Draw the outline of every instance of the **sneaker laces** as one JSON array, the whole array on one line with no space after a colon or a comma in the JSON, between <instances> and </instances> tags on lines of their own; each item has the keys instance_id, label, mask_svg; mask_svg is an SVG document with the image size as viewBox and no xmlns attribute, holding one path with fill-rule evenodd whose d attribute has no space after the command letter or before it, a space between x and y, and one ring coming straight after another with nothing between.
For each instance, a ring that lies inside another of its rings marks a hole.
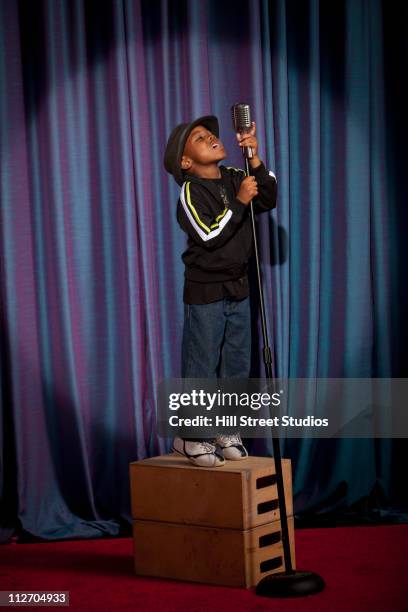
<instances>
[{"instance_id":1,"label":"sneaker laces","mask_svg":"<svg viewBox=\"0 0 408 612\"><path fill-rule=\"evenodd\" d=\"M201 441L196 443L197 444L199 444L201 448L199 449L200 448L195 449L200 451L202 450L209 453L213 453L215 449L215 447L212 443L205 441Z\"/></svg>"},{"instance_id":2,"label":"sneaker laces","mask_svg":"<svg viewBox=\"0 0 408 612\"><path fill-rule=\"evenodd\" d=\"M243 444L241 439L240 434L221 434L217 436L217 443L225 447L235 445L239 445Z\"/></svg>"}]
</instances>

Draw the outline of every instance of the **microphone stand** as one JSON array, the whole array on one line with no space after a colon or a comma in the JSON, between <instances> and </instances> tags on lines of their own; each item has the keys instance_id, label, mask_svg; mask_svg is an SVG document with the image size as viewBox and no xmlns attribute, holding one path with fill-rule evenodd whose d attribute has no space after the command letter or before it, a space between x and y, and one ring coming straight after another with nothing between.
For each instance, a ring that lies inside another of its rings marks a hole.
<instances>
[{"instance_id":1,"label":"microphone stand","mask_svg":"<svg viewBox=\"0 0 408 612\"><path fill-rule=\"evenodd\" d=\"M316 573L304 571L300 572L293 569L291 556L287 515L282 468L282 463L279 439L271 429L277 485L279 511L280 515L283 551L284 555L285 571L269 575L260 580L256 588L256 595L271 597L290 597L310 595L322 591L325 586L323 579ZM273 392L275 389L275 383L272 366L272 354L270 349L266 322L264 298L257 239L253 201L250 201L250 213L256 265L263 343L263 356L266 378L271 381ZM250 172L248 153L243 149L245 164L245 172L248 177Z\"/></svg>"}]
</instances>

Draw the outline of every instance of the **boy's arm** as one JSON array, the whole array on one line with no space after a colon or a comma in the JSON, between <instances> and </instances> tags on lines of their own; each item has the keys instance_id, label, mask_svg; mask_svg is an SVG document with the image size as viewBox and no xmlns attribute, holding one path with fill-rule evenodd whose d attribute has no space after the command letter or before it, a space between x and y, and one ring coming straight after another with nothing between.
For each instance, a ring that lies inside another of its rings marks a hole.
<instances>
[{"instance_id":1,"label":"boy's arm","mask_svg":"<svg viewBox=\"0 0 408 612\"><path fill-rule=\"evenodd\" d=\"M241 148L250 147L253 152L253 157L248 161L251 168L251 175L255 177L258 189L258 194L253 198L254 211L257 213L269 210L276 206L277 190L277 183L275 175L267 170L258 156L258 142L256 136L256 125L253 121L250 131L243 134L237 133L237 139Z\"/></svg>"},{"instance_id":2,"label":"boy's arm","mask_svg":"<svg viewBox=\"0 0 408 612\"><path fill-rule=\"evenodd\" d=\"M255 177L258 188L258 194L253 201L254 209L255 213L265 212L276 207L277 193L277 182L276 177L272 172L268 171L262 162L256 167L251 169L251 175Z\"/></svg>"},{"instance_id":3,"label":"boy's arm","mask_svg":"<svg viewBox=\"0 0 408 612\"><path fill-rule=\"evenodd\" d=\"M205 195L199 185L191 182L187 182L183 184L177 209L177 218L180 225L195 242L209 249L218 248L227 242L234 234L242 222L247 207L236 198L230 202L228 208L226 207L216 218L211 214L207 205Z\"/></svg>"}]
</instances>

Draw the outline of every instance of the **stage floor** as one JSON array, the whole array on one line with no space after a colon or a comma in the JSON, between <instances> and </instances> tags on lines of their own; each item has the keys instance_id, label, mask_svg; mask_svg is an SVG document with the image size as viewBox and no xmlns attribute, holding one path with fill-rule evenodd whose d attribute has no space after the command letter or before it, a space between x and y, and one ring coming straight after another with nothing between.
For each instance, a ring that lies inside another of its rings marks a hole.
<instances>
[{"instance_id":1,"label":"stage floor","mask_svg":"<svg viewBox=\"0 0 408 612\"><path fill-rule=\"evenodd\" d=\"M185 609L191 612L226 611L255 611L272 610L285 612L320 611L399 612L407 609L408 586L407 573L408 525L384 526L321 528L296 530L296 553L298 569L317 571L324 579L327 586L323 593L306 598L291 600L271 600L255 596L254 590L248 590L136 577L133 572L133 544L131 538L73 541L33 544L9 544L0 546L0 590L27 591L39 590L70 591L70 610L130 610L176 612Z\"/></svg>"}]
</instances>

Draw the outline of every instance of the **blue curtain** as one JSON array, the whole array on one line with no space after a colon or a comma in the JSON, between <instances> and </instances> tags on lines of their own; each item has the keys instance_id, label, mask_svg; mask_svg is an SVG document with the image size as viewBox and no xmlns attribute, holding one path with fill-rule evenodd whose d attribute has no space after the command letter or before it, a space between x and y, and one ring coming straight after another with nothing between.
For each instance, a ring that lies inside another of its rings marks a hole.
<instances>
[{"instance_id":1,"label":"blue curtain","mask_svg":"<svg viewBox=\"0 0 408 612\"><path fill-rule=\"evenodd\" d=\"M381 0L353 0L333 4L314 0L124 1L46 0L31 2L4 0L0 5L0 87L1 173L0 246L2 419L0 423L0 527L2 539L38 537L49 539L117 535L130 521L128 462L168 451L170 442L159 438L155 430L156 387L161 378L179 376L183 272L180 256L186 240L174 219L178 188L163 169L162 158L167 136L177 123L211 112L218 115L231 166L242 164L230 124L230 105L239 101L250 102L257 124L261 155L279 178L278 208L258 222L268 321L279 377L375 377L406 376L407 292L402 280L406 253L407 189L403 159L407 134L407 96L400 85L407 68L406 8L397 11ZM309 520L353 512L361 518L395 512L401 518L408 499L400 484L397 467L406 457L406 445L374 440L291 441L284 443L284 454L293 459L296 514ZM253 376L262 373L257 321L254 316ZM251 451L271 455L271 441L256 441Z\"/></svg>"}]
</instances>

